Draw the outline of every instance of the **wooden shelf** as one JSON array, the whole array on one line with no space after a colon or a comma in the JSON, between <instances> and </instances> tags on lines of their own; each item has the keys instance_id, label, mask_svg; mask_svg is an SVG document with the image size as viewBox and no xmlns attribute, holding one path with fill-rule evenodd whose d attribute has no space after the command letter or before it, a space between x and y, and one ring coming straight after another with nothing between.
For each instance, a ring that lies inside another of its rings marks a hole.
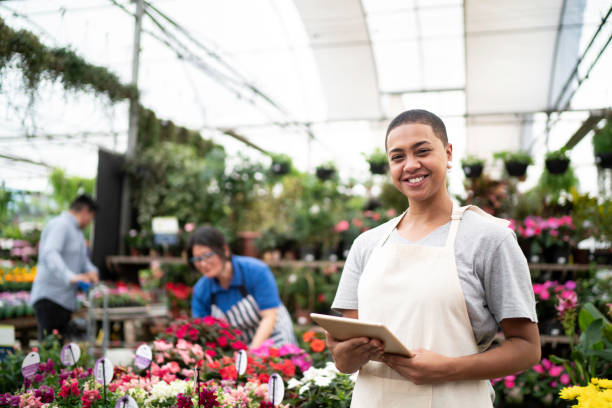
<instances>
[{"instance_id":1,"label":"wooden shelf","mask_svg":"<svg viewBox=\"0 0 612 408\"><path fill-rule=\"evenodd\" d=\"M109 256L105 259L110 268L120 265L148 265L153 261L157 261L163 264L186 264L186 259L179 257L163 257L141 256ZM529 266L530 270L549 271L558 271L581 272L588 271L593 268L598 269L612 269L612 265L569 264L555 264L531 263ZM346 261L335 261L317 260L313 261L295 260L281 260L267 263L270 267L291 267L300 268L304 267L319 268L332 266L343 267Z\"/></svg>"}]
</instances>

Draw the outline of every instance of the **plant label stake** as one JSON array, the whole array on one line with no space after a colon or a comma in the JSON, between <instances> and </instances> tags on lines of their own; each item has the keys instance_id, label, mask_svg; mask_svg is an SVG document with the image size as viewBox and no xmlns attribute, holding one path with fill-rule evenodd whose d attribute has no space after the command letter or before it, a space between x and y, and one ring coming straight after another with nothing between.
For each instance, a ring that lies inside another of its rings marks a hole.
<instances>
[{"instance_id":1,"label":"plant label stake","mask_svg":"<svg viewBox=\"0 0 612 408\"><path fill-rule=\"evenodd\" d=\"M152 351L150 347L145 344L141 344L136 351L134 363L136 367L140 369L144 369L148 368L152 360Z\"/></svg>"},{"instance_id":2,"label":"plant label stake","mask_svg":"<svg viewBox=\"0 0 612 408\"><path fill-rule=\"evenodd\" d=\"M74 343L69 343L62 348L60 355L60 359L62 363L66 366L70 366L75 365L79 360L81 355L81 351L78 345Z\"/></svg>"},{"instance_id":3,"label":"plant label stake","mask_svg":"<svg viewBox=\"0 0 612 408\"><path fill-rule=\"evenodd\" d=\"M273 405L278 406L282 401L284 397L284 393L285 389L283 381L279 374L275 373L270 376L268 384L268 398Z\"/></svg>"},{"instance_id":4,"label":"plant label stake","mask_svg":"<svg viewBox=\"0 0 612 408\"><path fill-rule=\"evenodd\" d=\"M104 357L97 360L94 367L94 377L97 382L103 386L104 406L108 405L107 404L107 400L106 393L107 384L111 382L113 377L113 371L114 367L110 359Z\"/></svg>"},{"instance_id":5,"label":"plant label stake","mask_svg":"<svg viewBox=\"0 0 612 408\"><path fill-rule=\"evenodd\" d=\"M22 363L22 374L24 378L24 391L26 388L26 379L30 379L34 377L39 367L40 363L40 355L36 352L30 352L25 358Z\"/></svg>"},{"instance_id":6,"label":"plant label stake","mask_svg":"<svg viewBox=\"0 0 612 408\"><path fill-rule=\"evenodd\" d=\"M115 407L116 408L138 408L138 406L135 400L131 397L127 395L125 395L117 400Z\"/></svg>"},{"instance_id":7,"label":"plant label stake","mask_svg":"<svg viewBox=\"0 0 612 408\"><path fill-rule=\"evenodd\" d=\"M237 391L238 389L238 378L246 372L247 364L248 363L247 354L245 350L240 350L236 355L235 366L237 373L237 377L235 385L236 389Z\"/></svg>"},{"instance_id":8,"label":"plant label stake","mask_svg":"<svg viewBox=\"0 0 612 408\"><path fill-rule=\"evenodd\" d=\"M197 363L194 370L194 381L195 391L197 396L198 404L198 408L200 408L200 401L199 382L199 369L197 365Z\"/></svg>"}]
</instances>

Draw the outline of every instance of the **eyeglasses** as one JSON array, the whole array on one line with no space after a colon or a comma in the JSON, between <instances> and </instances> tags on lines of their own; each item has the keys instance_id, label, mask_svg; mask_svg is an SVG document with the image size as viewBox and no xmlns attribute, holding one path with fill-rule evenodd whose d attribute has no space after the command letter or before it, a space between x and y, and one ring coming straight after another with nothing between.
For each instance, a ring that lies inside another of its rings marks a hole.
<instances>
[{"instance_id":1,"label":"eyeglasses","mask_svg":"<svg viewBox=\"0 0 612 408\"><path fill-rule=\"evenodd\" d=\"M206 253L196 257L192 257L188 260L192 263L196 263L202 261L207 262L210 258L216 254L214 251L213 251Z\"/></svg>"}]
</instances>

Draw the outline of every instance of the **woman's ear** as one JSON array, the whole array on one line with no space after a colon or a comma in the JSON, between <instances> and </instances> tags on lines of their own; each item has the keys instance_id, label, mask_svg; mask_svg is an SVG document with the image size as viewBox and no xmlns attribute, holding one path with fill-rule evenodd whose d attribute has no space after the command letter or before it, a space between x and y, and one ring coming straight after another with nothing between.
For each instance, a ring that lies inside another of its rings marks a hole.
<instances>
[{"instance_id":1,"label":"woman's ear","mask_svg":"<svg viewBox=\"0 0 612 408\"><path fill-rule=\"evenodd\" d=\"M452 161L452 144L448 143L445 149L446 154L448 162L451 163Z\"/></svg>"},{"instance_id":2,"label":"woman's ear","mask_svg":"<svg viewBox=\"0 0 612 408\"><path fill-rule=\"evenodd\" d=\"M224 250L225 258L229 260L230 256L230 250L228 245L226 243L224 246Z\"/></svg>"}]
</instances>

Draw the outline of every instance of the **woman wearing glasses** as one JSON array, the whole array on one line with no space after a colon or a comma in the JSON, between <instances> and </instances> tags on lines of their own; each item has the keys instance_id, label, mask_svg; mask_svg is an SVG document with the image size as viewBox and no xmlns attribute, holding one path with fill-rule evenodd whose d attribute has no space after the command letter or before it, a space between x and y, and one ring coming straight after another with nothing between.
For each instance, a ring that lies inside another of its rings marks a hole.
<instances>
[{"instance_id":1,"label":"woman wearing glasses","mask_svg":"<svg viewBox=\"0 0 612 408\"><path fill-rule=\"evenodd\" d=\"M269 338L274 341L275 347L287 343L297 343L289 313L281 302L274 277L268 266L256 258L232 255L222 233L213 227L205 226L197 229L188 241L187 250L190 266L203 275L194 286L192 301L192 317L212 316L224 320L242 331L242 340L248 344L250 348L256 348Z\"/></svg>"}]
</instances>

